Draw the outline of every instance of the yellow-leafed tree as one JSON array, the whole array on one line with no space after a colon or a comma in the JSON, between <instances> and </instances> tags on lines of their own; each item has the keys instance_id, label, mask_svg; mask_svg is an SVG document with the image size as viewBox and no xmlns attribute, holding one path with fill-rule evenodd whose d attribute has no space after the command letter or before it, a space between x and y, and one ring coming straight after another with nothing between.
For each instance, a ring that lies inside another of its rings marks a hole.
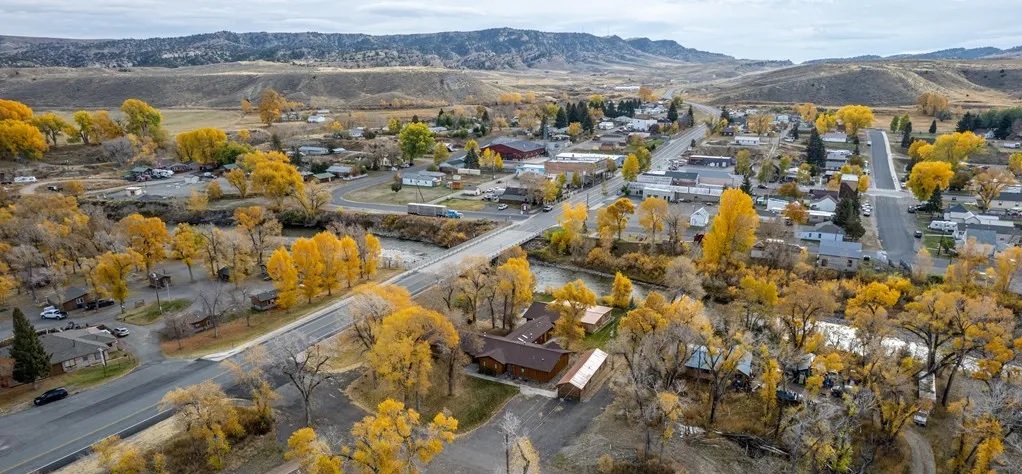
<instances>
[{"instance_id":1,"label":"yellow-leafed tree","mask_svg":"<svg viewBox=\"0 0 1022 474\"><path fill-rule=\"evenodd\" d=\"M224 174L223 176L227 182L235 188L239 192L239 197L244 198L248 197L249 187L248 177L243 169L233 169Z\"/></svg>"},{"instance_id":2,"label":"yellow-leafed tree","mask_svg":"<svg viewBox=\"0 0 1022 474\"><path fill-rule=\"evenodd\" d=\"M314 235L312 239L316 245L322 260L322 285L326 290L328 295L332 295L332 291L340 287L340 279L343 275L344 265L342 258L341 245L340 241L334 233L327 231L323 231Z\"/></svg>"},{"instance_id":3,"label":"yellow-leafed tree","mask_svg":"<svg viewBox=\"0 0 1022 474\"><path fill-rule=\"evenodd\" d=\"M192 226L187 223L181 223L176 226L171 241L171 257L182 261L188 269L189 273L190 281L194 283L194 278L192 268L197 259L201 258L201 253L203 245L203 238Z\"/></svg>"},{"instance_id":4,"label":"yellow-leafed tree","mask_svg":"<svg viewBox=\"0 0 1022 474\"><path fill-rule=\"evenodd\" d=\"M629 216L635 214L635 207L632 201L627 198L620 198L610 205L600 210L598 220L598 226L602 235L604 232L616 235L617 240L621 239L623 230L627 227Z\"/></svg>"},{"instance_id":5,"label":"yellow-leafed tree","mask_svg":"<svg viewBox=\"0 0 1022 474\"><path fill-rule=\"evenodd\" d=\"M301 284L299 287L300 292L304 295L310 304L313 297L319 294L323 287L323 272L324 264L320 253L316 244L312 239L304 238L298 238L292 243L291 250L291 256L300 277Z\"/></svg>"},{"instance_id":6,"label":"yellow-leafed tree","mask_svg":"<svg viewBox=\"0 0 1022 474\"><path fill-rule=\"evenodd\" d=\"M123 218L118 224L127 238L131 249L141 255L147 273L151 272L153 265L165 259L166 255L165 246L170 243L171 237L163 221L157 217L144 217L136 213Z\"/></svg>"},{"instance_id":7,"label":"yellow-leafed tree","mask_svg":"<svg viewBox=\"0 0 1022 474\"><path fill-rule=\"evenodd\" d=\"M582 280L575 280L553 290L552 296L556 300L549 304L548 308L560 314L553 328L553 335L562 339L566 348L575 348L585 335L585 330L581 322L581 318L585 313L586 309L596 304L596 295L585 284Z\"/></svg>"},{"instance_id":8,"label":"yellow-leafed tree","mask_svg":"<svg viewBox=\"0 0 1022 474\"><path fill-rule=\"evenodd\" d=\"M264 161L257 164L251 174L251 182L254 188L273 201L275 209L281 209L284 199L303 191L304 187L302 179L296 168L289 164L276 161Z\"/></svg>"},{"instance_id":9,"label":"yellow-leafed tree","mask_svg":"<svg viewBox=\"0 0 1022 474\"><path fill-rule=\"evenodd\" d=\"M282 309L287 309L294 306L297 300L298 286L298 273L294 261L285 247L281 246L274 251L267 262L267 273L273 282L274 286L278 293L277 304Z\"/></svg>"},{"instance_id":10,"label":"yellow-leafed tree","mask_svg":"<svg viewBox=\"0 0 1022 474\"><path fill-rule=\"evenodd\" d=\"M11 100L0 99L0 121L8 120L19 121L29 121L33 117L33 113L32 109L23 103Z\"/></svg>"},{"instance_id":11,"label":"yellow-leafed tree","mask_svg":"<svg viewBox=\"0 0 1022 474\"><path fill-rule=\"evenodd\" d=\"M934 191L946 189L949 186L951 178L955 175L949 163L940 161L925 161L916 164L913 167L907 185L917 199L921 201L928 200Z\"/></svg>"},{"instance_id":12,"label":"yellow-leafed tree","mask_svg":"<svg viewBox=\"0 0 1022 474\"><path fill-rule=\"evenodd\" d=\"M14 120L0 120L0 159L13 159L17 158L40 159L48 147L45 137L39 129L26 122Z\"/></svg>"},{"instance_id":13,"label":"yellow-leafed tree","mask_svg":"<svg viewBox=\"0 0 1022 474\"><path fill-rule=\"evenodd\" d=\"M100 294L117 300L120 304L123 312L123 305L128 296L127 279L133 268L143 264L143 257L133 250L130 249L122 253L107 252L98 257L97 264L93 271L93 279L97 290Z\"/></svg>"},{"instance_id":14,"label":"yellow-leafed tree","mask_svg":"<svg viewBox=\"0 0 1022 474\"><path fill-rule=\"evenodd\" d=\"M657 233L663 230L664 226L664 222L667 217L669 209L668 201L655 197L646 197L638 207L637 213L640 225L646 230L650 237L650 243L655 246Z\"/></svg>"},{"instance_id":15,"label":"yellow-leafed tree","mask_svg":"<svg viewBox=\"0 0 1022 474\"><path fill-rule=\"evenodd\" d=\"M632 299L632 292L633 286L631 280L629 279L620 272L616 272L611 291L610 300L611 306L621 309L625 309L629 307Z\"/></svg>"},{"instance_id":16,"label":"yellow-leafed tree","mask_svg":"<svg viewBox=\"0 0 1022 474\"><path fill-rule=\"evenodd\" d=\"M382 247L379 238L370 233L366 233L363 246L359 248L359 253L361 261L361 270L363 278L370 278L376 275L382 253Z\"/></svg>"},{"instance_id":17,"label":"yellow-leafed tree","mask_svg":"<svg viewBox=\"0 0 1022 474\"><path fill-rule=\"evenodd\" d=\"M162 115L159 111L143 101L136 99L126 99L121 106L121 111L124 117L125 128L127 132L135 135L139 137L146 137L151 138L159 142L161 133Z\"/></svg>"},{"instance_id":18,"label":"yellow-leafed tree","mask_svg":"<svg viewBox=\"0 0 1022 474\"><path fill-rule=\"evenodd\" d=\"M376 414L368 416L354 425L351 433L355 442L351 448L351 460L359 466L359 472L372 473L392 473L419 474L422 464L428 464L435 456L441 452L445 443L452 443L459 421L440 412L424 427L419 413L412 409L406 409L402 403L388 399L378 404Z\"/></svg>"},{"instance_id":19,"label":"yellow-leafed tree","mask_svg":"<svg viewBox=\"0 0 1022 474\"><path fill-rule=\"evenodd\" d=\"M340 239L339 247L341 263L341 270L340 275L347 283L347 287L351 288L354 282L358 281L361 270L361 262L359 250L357 243L351 236L346 236Z\"/></svg>"},{"instance_id":20,"label":"yellow-leafed tree","mask_svg":"<svg viewBox=\"0 0 1022 474\"><path fill-rule=\"evenodd\" d=\"M702 262L708 269L724 271L735 266L741 259L744 254L750 250L755 241L755 233L760 221L754 209L751 197L739 189L728 189L723 192L721 199L720 212L713 219L710 230L706 235L703 241L703 251Z\"/></svg>"},{"instance_id":21,"label":"yellow-leafed tree","mask_svg":"<svg viewBox=\"0 0 1022 474\"><path fill-rule=\"evenodd\" d=\"M874 121L874 116L872 111L869 107L861 105L847 105L838 109L835 115L844 125L846 133L849 137L854 136L862 129L871 127Z\"/></svg>"},{"instance_id":22,"label":"yellow-leafed tree","mask_svg":"<svg viewBox=\"0 0 1022 474\"><path fill-rule=\"evenodd\" d=\"M970 131L939 135L933 145L922 145L919 150L919 154L927 161L942 161L951 165L952 170L957 170L960 164L967 160L969 156L985 146L985 139L981 136L976 135Z\"/></svg>"},{"instance_id":23,"label":"yellow-leafed tree","mask_svg":"<svg viewBox=\"0 0 1022 474\"><path fill-rule=\"evenodd\" d=\"M227 135L223 130L216 128L201 128L192 131L180 133L175 137L178 154L182 161L188 162L189 161L200 163L211 163L215 161L214 151L227 142Z\"/></svg>"},{"instance_id":24,"label":"yellow-leafed tree","mask_svg":"<svg viewBox=\"0 0 1022 474\"><path fill-rule=\"evenodd\" d=\"M402 392L406 398L412 396L417 400L427 393L432 383L433 369L433 347L441 347L455 351L459 343L458 332L447 318L437 312L416 306L401 310L384 318L380 326L376 342L368 354L366 359L377 377L391 384Z\"/></svg>"}]
</instances>

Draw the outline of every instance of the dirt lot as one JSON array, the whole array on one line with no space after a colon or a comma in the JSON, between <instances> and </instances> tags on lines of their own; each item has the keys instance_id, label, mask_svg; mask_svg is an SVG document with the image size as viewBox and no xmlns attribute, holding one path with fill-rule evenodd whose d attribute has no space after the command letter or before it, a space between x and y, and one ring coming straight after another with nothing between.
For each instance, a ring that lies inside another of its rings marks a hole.
<instances>
[{"instance_id":1,"label":"dirt lot","mask_svg":"<svg viewBox=\"0 0 1022 474\"><path fill-rule=\"evenodd\" d=\"M368 202L386 204L402 205L413 202L418 203L428 202L448 195L455 192L448 188L442 187L435 187L431 188L410 186L405 186L398 192L392 191L390 182L353 192L345 196L349 200L360 202Z\"/></svg>"}]
</instances>

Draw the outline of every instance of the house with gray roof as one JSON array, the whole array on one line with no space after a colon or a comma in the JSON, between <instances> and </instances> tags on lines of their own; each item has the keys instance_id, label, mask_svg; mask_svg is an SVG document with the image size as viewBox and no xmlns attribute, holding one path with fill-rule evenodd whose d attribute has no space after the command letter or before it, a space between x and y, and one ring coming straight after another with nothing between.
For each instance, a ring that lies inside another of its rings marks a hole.
<instances>
[{"instance_id":1,"label":"house with gray roof","mask_svg":"<svg viewBox=\"0 0 1022 474\"><path fill-rule=\"evenodd\" d=\"M825 221L813 226L802 226L797 233L798 238L802 240L816 241L820 242L827 241L844 241L845 232L843 229L829 221Z\"/></svg>"},{"instance_id":2,"label":"house with gray roof","mask_svg":"<svg viewBox=\"0 0 1022 474\"><path fill-rule=\"evenodd\" d=\"M51 355L51 368L50 375L57 375L74 371L83 368L103 364L108 353L119 349L118 340L108 332L95 328L77 329L40 335L39 338L45 351ZM0 348L0 359L10 358L10 346Z\"/></svg>"},{"instance_id":3,"label":"house with gray roof","mask_svg":"<svg viewBox=\"0 0 1022 474\"><path fill-rule=\"evenodd\" d=\"M1003 192L990 202L990 210L1022 210L1022 192Z\"/></svg>"},{"instance_id":4,"label":"house with gray roof","mask_svg":"<svg viewBox=\"0 0 1022 474\"><path fill-rule=\"evenodd\" d=\"M862 246L861 242L827 241L822 241L818 250L817 265L823 268L827 268L842 272L856 272L858 269L863 257Z\"/></svg>"}]
</instances>

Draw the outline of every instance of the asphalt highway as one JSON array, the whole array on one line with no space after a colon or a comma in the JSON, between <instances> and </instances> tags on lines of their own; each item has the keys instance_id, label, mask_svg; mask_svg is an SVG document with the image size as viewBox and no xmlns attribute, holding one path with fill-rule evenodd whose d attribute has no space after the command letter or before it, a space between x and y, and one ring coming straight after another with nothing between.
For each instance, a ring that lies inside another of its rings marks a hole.
<instances>
[{"instance_id":1,"label":"asphalt highway","mask_svg":"<svg viewBox=\"0 0 1022 474\"><path fill-rule=\"evenodd\" d=\"M910 203L908 194L898 193L900 187L897 183L897 176L893 174L892 159L889 153L884 131L879 130L869 130L867 134L872 145L870 147L873 175L875 187L880 191L873 196L875 204L874 211L880 242L890 261L896 264L903 258L906 262L914 262L914 237L911 230L913 226L908 220L912 216L906 212Z\"/></svg>"}]
</instances>

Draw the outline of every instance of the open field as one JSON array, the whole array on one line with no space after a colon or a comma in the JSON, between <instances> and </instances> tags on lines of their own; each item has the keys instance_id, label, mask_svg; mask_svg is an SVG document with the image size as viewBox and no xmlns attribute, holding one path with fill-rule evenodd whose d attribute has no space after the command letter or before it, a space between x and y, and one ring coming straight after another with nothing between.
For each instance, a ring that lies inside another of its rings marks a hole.
<instances>
[{"instance_id":1,"label":"open field","mask_svg":"<svg viewBox=\"0 0 1022 474\"><path fill-rule=\"evenodd\" d=\"M451 209L462 211L483 211L488 205L487 201L452 198L439 203Z\"/></svg>"},{"instance_id":2,"label":"open field","mask_svg":"<svg viewBox=\"0 0 1022 474\"><path fill-rule=\"evenodd\" d=\"M149 304L143 307L130 310L124 314L120 315L118 319L131 324L140 325L148 325L156 322L165 316L174 314L191 306L192 301L185 299L175 299L168 301L164 301L159 305L155 302Z\"/></svg>"},{"instance_id":3,"label":"open field","mask_svg":"<svg viewBox=\"0 0 1022 474\"><path fill-rule=\"evenodd\" d=\"M431 107L462 103L494 102L502 90L461 71L420 67L386 67L367 69L345 69L333 67L301 67L275 63L245 62L169 69L157 68L135 68L129 71L86 68L76 69L54 68L39 68L13 74L0 74L5 79L0 85L0 96L23 102L37 109L79 107L117 107L127 98L140 98L157 107L212 108L237 108L245 97L255 98L262 89L272 88L312 108L337 107L376 109L393 105Z\"/></svg>"},{"instance_id":4,"label":"open field","mask_svg":"<svg viewBox=\"0 0 1022 474\"><path fill-rule=\"evenodd\" d=\"M346 198L353 201L386 204L403 205L411 202L418 203L428 202L448 195L455 192L449 188L439 187L428 188L424 187L404 186L399 192L394 192L390 187L390 182L374 186L347 194Z\"/></svg>"}]
</instances>

